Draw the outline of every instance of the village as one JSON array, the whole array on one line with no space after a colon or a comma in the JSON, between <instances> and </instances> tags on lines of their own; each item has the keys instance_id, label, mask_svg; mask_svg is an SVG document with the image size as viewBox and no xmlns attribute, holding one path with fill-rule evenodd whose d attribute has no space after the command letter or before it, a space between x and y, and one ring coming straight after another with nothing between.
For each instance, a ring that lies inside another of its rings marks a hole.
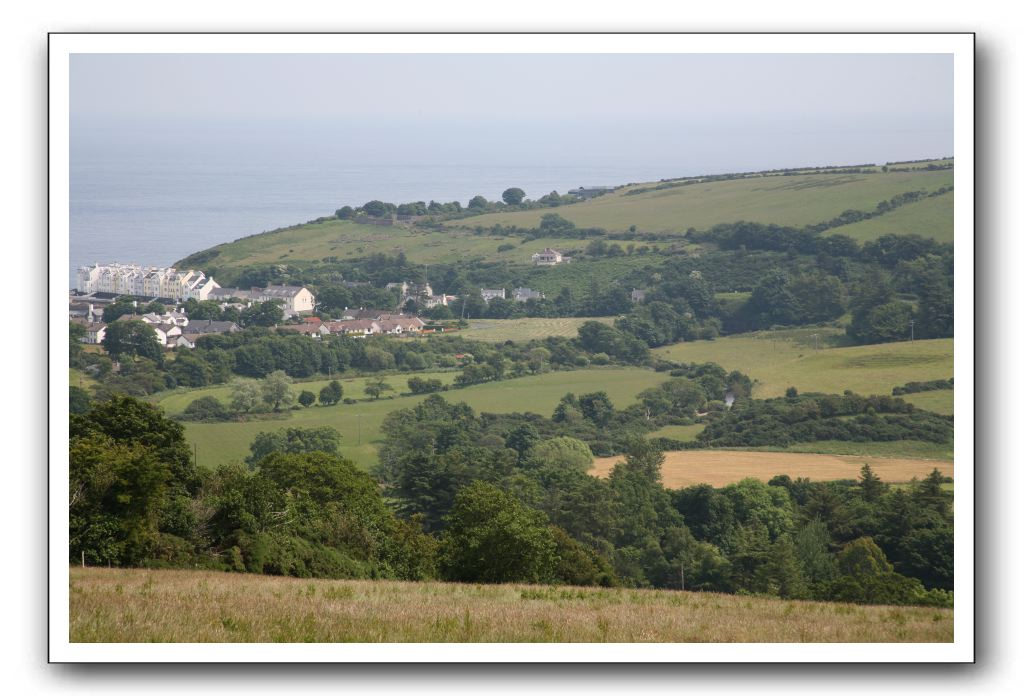
<instances>
[{"instance_id":1,"label":"village","mask_svg":"<svg viewBox=\"0 0 1023 696\"><path fill-rule=\"evenodd\" d=\"M435 293L430 284L405 281L385 284L396 296L396 309L348 308L338 316L327 319L316 316L316 297L308 287L287 285L243 288L221 286L212 278L197 270L180 271L171 267L145 267L134 264L95 264L78 268L76 286L69 297L69 320L84 327L81 343L102 345L111 321L141 321L152 329L160 346L166 349L193 348L201 336L239 332L243 327L236 321L190 317L188 307L200 303L215 303L221 312L232 310L239 314L267 302L280 307L282 320L274 323L275 330L299 333L317 339L330 335L340 335L359 338L376 335L407 336L458 330L456 325L428 323L415 314L401 311L410 306L425 310L452 304L460 298L456 295ZM544 293L525 287L510 288L480 288L479 294L485 303L498 299L522 303L545 299ZM536 266L551 266L571 261L557 250L546 248L531 257ZM131 309L111 319L108 309L113 303L130 301Z\"/></svg>"}]
</instances>

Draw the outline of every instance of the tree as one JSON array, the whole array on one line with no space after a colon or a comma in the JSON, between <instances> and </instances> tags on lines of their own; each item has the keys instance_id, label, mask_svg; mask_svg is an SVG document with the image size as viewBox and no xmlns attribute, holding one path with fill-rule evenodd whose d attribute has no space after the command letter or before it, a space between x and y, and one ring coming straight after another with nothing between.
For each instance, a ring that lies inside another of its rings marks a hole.
<instances>
[{"instance_id":1,"label":"tree","mask_svg":"<svg viewBox=\"0 0 1023 696\"><path fill-rule=\"evenodd\" d=\"M591 468L593 460L593 455L588 445L582 441L568 436L561 436L537 442L533 448L533 458L539 462L565 469L586 472Z\"/></svg>"},{"instance_id":2,"label":"tree","mask_svg":"<svg viewBox=\"0 0 1023 696\"><path fill-rule=\"evenodd\" d=\"M554 578L558 562L556 541L545 515L524 505L492 484L476 481L460 490L456 496L442 541L441 558L442 573L447 579L462 582L502 583L507 582L551 582Z\"/></svg>"},{"instance_id":3,"label":"tree","mask_svg":"<svg viewBox=\"0 0 1023 696\"><path fill-rule=\"evenodd\" d=\"M232 391L230 405L233 410L239 412L246 412L250 411L259 403L261 398L260 391L258 384L251 380L236 381L232 386Z\"/></svg>"},{"instance_id":4,"label":"tree","mask_svg":"<svg viewBox=\"0 0 1023 696\"><path fill-rule=\"evenodd\" d=\"M393 387L385 381L383 377L373 377L375 378L368 379L364 388L364 393L371 397L374 401L378 399L384 391L388 391L393 390Z\"/></svg>"},{"instance_id":5,"label":"tree","mask_svg":"<svg viewBox=\"0 0 1023 696\"><path fill-rule=\"evenodd\" d=\"M161 346L152 327L144 322L136 320L118 321L108 325L102 344L107 351L115 360L119 360L123 357L143 357L159 361L162 356Z\"/></svg>"},{"instance_id":6,"label":"tree","mask_svg":"<svg viewBox=\"0 0 1023 696\"><path fill-rule=\"evenodd\" d=\"M888 561L884 553L874 542L870 537L861 537L845 545L837 556L838 569L843 575L847 575L857 578L879 576L893 571L893 567Z\"/></svg>"},{"instance_id":7,"label":"tree","mask_svg":"<svg viewBox=\"0 0 1023 696\"><path fill-rule=\"evenodd\" d=\"M86 390L76 386L69 386L69 413L82 414L89 410L91 403L91 398L89 394Z\"/></svg>"},{"instance_id":8,"label":"tree","mask_svg":"<svg viewBox=\"0 0 1023 696\"><path fill-rule=\"evenodd\" d=\"M525 196L525 193L522 189L513 187L505 190L502 194L502 200L509 205L517 205L521 203Z\"/></svg>"},{"instance_id":9,"label":"tree","mask_svg":"<svg viewBox=\"0 0 1023 696\"><path fill-rule=\"evenodd\" d=\"M221 401L215 397L211 396L206 396L194 400L188 404L184 410L184 415L191 420L200 421L221 421L226 420L230 417L230 413Z\"/></svg>"},{"instance_id":10,"label":"tree","mask_svg":"<svg viewBox=\"0 0 1023 696\"><path fill-rule=\"evenodd\" d=\"M108 324L112 323L122 316L134 314L136 307L136 302L131 296L120 296L112 303L106 306L103 310L103 321Z\"/></svg>"},{"instance_id":11,"label":"tree","mask_svg":"<svg viewBox=\"0 0 1023 696\"><path fill-rule=\"evenodd\" d=\"M290 388L291 378L287 376L285 372L281 370L275 370L265 377L261 385L262 400L275 411L279 411L281 406L286 406L290 405L294 397Z\"/></svg>"},{"instance_id":12,"label":"tree","mask_svg":"<svg viewBox=\"0 0 1023 696\"><path fill-rule=\"evenodd\" d=\"M861 469L859 483L861 494L864 500L871 503L879 501L886 488L885 484L881 480L872 470L869 463L865 463Z\"/></svg>"},{"instance_id":13,"label":"tree","mask_svg":"<svg viewBox=\"0 0 1023 696\"><path fill-rule=\"evenodd\" d=\"M251 468L256 466L266 457L275 452L292 454L316 452L324 452L330 454L337 454L342 440L340 433L332 427L322 426L323 427L305 428L296 427L270 432L260 432L250 445L250 455L245 459Z\"/></svg>"},{"instance_id":14,"label":"tree","mask_svg":"<svg viewBox=\"0 0 1023 696\"><path fill-rule=\"evenodd\" d=\"M603 391L586 394L579 397L579 406L584 416L595 424L600 427L604 427L608 425L614 414L614 407L607 394Z\"/></svg>"},{"instance_id":15,"label":"tree","mask_svg":"<svg viewBox=\"0 0 1023 696\"><path fill-rule=\"evenodd\" d=\"M298 401L302 406L307 408L314 404L316 400L316 396L313 392L306 390L302 390L298 397Z\"/></svg>"},{"instance_id":16,"label":"tree","mask_svg":"<svg viewBox=\"0 0 1023 696\"><path fill-rule=\"evenodd\" d=\"M339 381L333 380L320 390L319 397L321 404L326 405L333 405L341 401L343 394L343 388Z\"/></svg>"},{"instance_id":17,"label":"tree","mask_svg":"<svg viewBox=\"0 0 1023 696\"><path fill-rule=\"evenodd\" d=\"M242 313L240 317L242 324L246 326L255 326L272 327L278 325L283 319L283 309L279 300L271 300L264 302L255 304L245 309Z\"/></svg>"},{"instance_id":18,"label":"tree","mask_svg":"<svg viewBox=\"0 0 1023 696\"><path fill-rule=\"evenodd\" d=\"M488 202L485 197L480 195L476 195L468 202L467 208L471 210L484 210L488 207Z\"/></svg>"}]
</instances>

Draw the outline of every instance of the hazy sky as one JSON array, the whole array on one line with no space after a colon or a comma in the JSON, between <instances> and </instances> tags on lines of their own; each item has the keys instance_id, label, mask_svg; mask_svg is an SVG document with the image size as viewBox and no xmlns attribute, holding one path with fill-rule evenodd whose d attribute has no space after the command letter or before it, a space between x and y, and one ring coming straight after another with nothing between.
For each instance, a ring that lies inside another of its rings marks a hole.
<instances>
[{"instance_id":1,"label":"hazy sky","mask_svg":"<svg viewBox=\"0 0 1023 696\"><path fill-rule=\"evenodd\" d=\"M655 55L334 54L330 55L78 54L71 59L72 155L131 154L168 157L204 144L211 157L343 157L363 161L460 164L492 161L507 165L665 164L710 171L919 158L952 154L953 138L952 56L948 55L799 54L779 55Z\"/></svg>"}]
</instances>

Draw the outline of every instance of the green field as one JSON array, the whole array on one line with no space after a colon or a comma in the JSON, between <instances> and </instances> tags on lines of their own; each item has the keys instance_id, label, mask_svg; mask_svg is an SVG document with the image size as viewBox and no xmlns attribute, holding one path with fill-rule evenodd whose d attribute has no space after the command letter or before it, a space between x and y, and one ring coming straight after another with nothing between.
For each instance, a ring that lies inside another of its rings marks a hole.
<instances>
[{"instance_id":1,"label":"green field","mask_svg":"<svg viewBox=\"0 0 1023 696\"><path fill-rule=\"evenodd\" d=\"M668 438L685 442L690 441L695 441L697 435L705 429L705 424L700 423L689 425L668 425L647 434L647 438L657 438L661 437Z\"/></svg>"},{"instance_id":2,"label":"green field","mask_svg":"<svg viewBox=\"0 0 1023 696\"><path fill-rule=\"evenodd\" d=\"M937 443L914 440L904 440L885 442L866 442L836 441L832 440L793 444L786 447L768 447L748 448L757 450L871 457L916 459L954 461L954 448L952 443Z\"/></svg>"},{"instance_id":3,"label":"green field","mask_svg":"<svg viewBox=\"0 0 1023 696\"><path fill-rule=\"evenodd\" d=\"M951 642L954 628L953 610L918 607L867 606L663 590L523 585L490 585L372 580L323 580L181 570L70 568L69 626L71 642L191 642L214 643L261 642L432 642L437 643L516 642Z\"/></svg>"},{"instance_id":4,"label":"green field","mask_svg":"<svg viewBox=\"0 0 1023 696\"><path fill-rule=\"evenodd\" d=\"M635 224L640 232L683 232L688 228L707 229L716 224L741 220L799 226L828 220L849 209L872 210L881 201L903 192L922 190L932 191L953 184L952 170L877 174L824 174L766 177L704 183L630 195L624 189L584 202L560 207L553 211L582 227L601 227L614 231L624 230ZM490 227L497 224L537 227L542 216L552 210L541 209L525 211L496 213L448 223L452 227L465 225Z\"/></svg>"},{"instance_id":5,"label":"green field","mask_svg":"<svg viewBox=\"0 0 1023 696\"><path fill-rule=\"evenodd\" d=\"M846 388L861 394L891 394L892 388L913 381L947 379L953 375L953 339L939 339L845 347L829 347L829 338L841 334L837 329L818 328L771 332L767 331L725 337L714 341L700 341L677 344L652 351L654 355L685 362L716 362L726 369L742 371L755 380L753 396L760 399L781 396L790 385L803 392L842 393ZM815 352L812 336L817 333L820 349Z\"/></svg>"},{"instance_id":6,"label":"green field","mask_svg":"<svg viewBox=\"0 0 1023 696\"><path fill-rule=\"evenodd\" d=\"M468 329L460 331L458 335L469 339L493 342L516 341L527 341L552 336L568 337L573 338L577 336L579 326L588 321L595 321L608 324L614 322L612 317L597 317L595 318L547 318L491 319L471 320Z\"/></svg>"},{"instance_id":7,"label":"green field","mask_svg":"<svg viewBox=\"0 0 1023 696\"><path fill-rule=\"evenodd\" d=\"M891 212L881 216L828 230L823 234L842 234L853 238L860 242L870 241L886 234L916 234L945 243L953 243L953 193L949 192L940 196L925 199L904 205Z\"/></svg>"},{"instance_id":8,"label":"green field","mask_svg":"<svg viewBox=\"0 0 1023 696\"><path fill-rule=\"evenodd\" d=\"M953 414L954 400L954 390L935 390L937 391L922 392L903 395L901 398L923 409L942 414L949 415Z\"/></svg>"},{"instance_id":9,"label":"green field","mask_svg":"<svg viewBox=\"0 0 1023 696\"><path fill-rule=\"evenodd\" d=\"M378 401L323 407L317 406L292 412L292 417L282 420L212 423L185 423L185 437L190 447L194 446L199 466L214 467L223 463L242 460L248 453L250 444L258 432L293 427L331 426L339 430L343 437L341 453L366 469L376 461L376 441L380 436L380 427L386 414L394 410L414 406L426 397L421 396L389 397ZM563 395L568 392L581 393L604 390L619 408L629 405L640 391L660 383L667 378L667 374L639 368L591 368L582 370L549 373L478 385L440 393L451 402L465 402L478 411L501 413L524 411L550 415ZM157 403L169 402L170 413L177 413L193 399L210 394L225 398L225 386L172 393ZM406 388L405 382L410 374L386 379L398 390ZM296 385L296 392L303 386Z\"/></svg>"}]
</instances>

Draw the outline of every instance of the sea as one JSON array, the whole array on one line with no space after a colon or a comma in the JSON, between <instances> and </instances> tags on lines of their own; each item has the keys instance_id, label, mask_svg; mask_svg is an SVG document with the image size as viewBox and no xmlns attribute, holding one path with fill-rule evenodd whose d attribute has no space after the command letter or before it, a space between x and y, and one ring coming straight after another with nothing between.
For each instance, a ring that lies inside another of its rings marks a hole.
<instances>
[{"instance_id":1,"label":"sea","mask_svg":"<svg viewBox=\"0 0 1023 696\"><path fill-rule=\"evenodd\" d=\"M214 162L201 157L153 158L99 155L72 157L70 173L70 287L74 287L77 267L94 263L135 263L148 266L167 266L199 250L261 232L329 216L344 205L358 206L373 199L396 203L412 201L459 201L464 205L476 194L498 201L505 188L520 187L533 199L555 190L561 193L580 186L615 185L701 173L665 165L625 164L610 166L463 164L385 164L351 161L300 161L285 157L267 161Z\"/></svg>"}]
</instances>

